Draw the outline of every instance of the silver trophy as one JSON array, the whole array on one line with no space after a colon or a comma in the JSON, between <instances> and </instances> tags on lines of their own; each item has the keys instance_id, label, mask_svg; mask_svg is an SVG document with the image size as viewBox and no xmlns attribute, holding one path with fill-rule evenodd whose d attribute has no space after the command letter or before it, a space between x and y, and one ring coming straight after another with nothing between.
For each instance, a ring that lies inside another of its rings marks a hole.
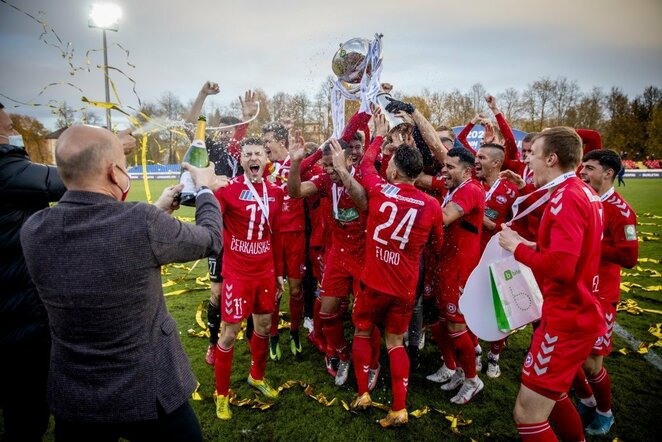
<instances>
[{"instance_id":1,"label":"silver trophy","mask_svg":"<svg viewBox=\"0 0 662 442\"><path fill-rule=\"evenodd\" d=\"M360 83L363 77L364 71L366 71L367 57L369 49L370 41L362 38L353 38L342 44L334 56L332 62L332 70L337 77L344 82L354 85Z\"/></svg>"},{"instance_id":2,"label":"silver trophy","mask_svg":"<svg viewBox=\"0 0 662 442\"><path fill-rule=\"evenodd\" d=\"M340 45L332 60L332 70L338 79L336 86L343 89L343 95L348 99L366 101L379 106L389 122L391 129L404 121L385 110L385 106L390 102L385 98L391 96L379 87L379 77L381 69L382 56L381 43L382 34L376 34L373 41L362 38L353 38ZM362 85L364 91L368 90L368 93L361 93Z\"/></svg>"}]
</instances>

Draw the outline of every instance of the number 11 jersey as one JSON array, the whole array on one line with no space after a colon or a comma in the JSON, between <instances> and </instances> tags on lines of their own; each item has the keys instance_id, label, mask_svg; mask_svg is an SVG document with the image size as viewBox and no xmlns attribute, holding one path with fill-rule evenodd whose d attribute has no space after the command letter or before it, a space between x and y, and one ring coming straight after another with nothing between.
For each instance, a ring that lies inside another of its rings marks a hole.
<instances>
[{"instance_id":1,"label":"number 11 jersey","mask_svg":"<svg viewBox=\"0 0 662 442\"><path fill-rule=\"evenodd\" d=\"M246 279L275 278L275 266L273 250L273 232L278 232L278 222L283 200L283 192L280 188L266 180L262 183L254 183L253 188L260 199L260 203L256 200L255 195L247 184L245 174L230 181L229 185L217 190L215 194L219 202L223 216L223 265L222 274L223 278L238 279ZM264 195L265 188L267 193L268 209L268 217L263 216Z\"/></svg>"}]
</instances>

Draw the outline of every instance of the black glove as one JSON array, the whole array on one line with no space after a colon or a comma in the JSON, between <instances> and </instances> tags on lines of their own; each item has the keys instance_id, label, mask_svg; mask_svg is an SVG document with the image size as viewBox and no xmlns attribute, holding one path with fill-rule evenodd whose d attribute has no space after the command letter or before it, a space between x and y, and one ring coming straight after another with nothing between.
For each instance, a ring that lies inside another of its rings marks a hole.
<instances>
[{"instance_id":1,"label":"black glove","mask_svg":"<svg viewBox=\"0 0 662 442\"><path fill-rule=\"evenodd\" d=\"M412 114L415 110L415 106L411 103L407 103L394 99L390 97L385 97L390 102L385 108L386 112L394 113L398 111L403 111L408 114Z\"/></svg>"}]
</instances>

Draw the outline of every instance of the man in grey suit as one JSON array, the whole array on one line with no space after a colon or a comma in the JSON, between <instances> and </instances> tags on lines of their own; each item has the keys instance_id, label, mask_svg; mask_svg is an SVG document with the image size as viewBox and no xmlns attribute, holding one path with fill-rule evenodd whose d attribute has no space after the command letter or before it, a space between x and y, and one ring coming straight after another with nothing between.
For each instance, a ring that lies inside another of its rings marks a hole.
<instances>
[{"instance_id":1,"label":"man in grey suit","mask_svg":"<svg viewBox=\"0 0 662 442\"><path fill-rule=\"evenodd\" d=\"M199 422L187 400L197 384L179 338L175 321L167 311L163 295L160 268L164 264L189 261L220 252L222 242L220 209L212 191L216 186L213 164L205 170L186 165L200 189L196 204L196 225L181 222L170 216L177 187L168 188L156 204L124 203L130 184L121 143L115 135L105 129L75 125L62 133L56 148L58 171L68 189L57 206L37 212L24 225L21 238L27 266L48 313L52 338L48 393L49 404L56 421L55 440L117 440L120 436L132 440L202 440Z\"/></svg>"}]
</instances>

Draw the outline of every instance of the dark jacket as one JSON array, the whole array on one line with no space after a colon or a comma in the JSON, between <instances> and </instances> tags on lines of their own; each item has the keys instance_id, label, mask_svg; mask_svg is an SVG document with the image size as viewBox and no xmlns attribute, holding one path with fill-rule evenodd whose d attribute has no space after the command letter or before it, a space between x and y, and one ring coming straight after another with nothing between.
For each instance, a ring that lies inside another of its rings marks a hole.
<instances>
[{"instance_id":1,"label":"dark jacket","mask_svg":"<svg viewBox=\"0 0 662 442\"><path fill-rule=\"evenodd\" d=\"M48 322L46 313L27 271L21 247L19 233L23 224L32 214L48 206L49 202L57 201L66 190L55 168L31 162L27 153L23 148L1 143L0 148L0 347L19 346L34 337L48 332Z\"/></svg>"},{"instance_id":2,"label":"dark jacket","mask_svg":"<svg viewBox=\"0 0 662 442\"><path fill-rule=\"evenodd\" d=\"M123 203L101 193L68 191L56 206L36 213L25 223L21 236L27 266L48 312L52 341L48 391L49 404L55 417L78 422L124 422L157 419L159 404L168 414L185 403L197 385L180 340L175 321L167 311L162 289L161 266L172 262L184 262L219 253L222 243L220 210L216 198L209 192L198 195L196 202L196 225L181 222L154 206L144 203Z\"/></svg>"}]
</instances>

